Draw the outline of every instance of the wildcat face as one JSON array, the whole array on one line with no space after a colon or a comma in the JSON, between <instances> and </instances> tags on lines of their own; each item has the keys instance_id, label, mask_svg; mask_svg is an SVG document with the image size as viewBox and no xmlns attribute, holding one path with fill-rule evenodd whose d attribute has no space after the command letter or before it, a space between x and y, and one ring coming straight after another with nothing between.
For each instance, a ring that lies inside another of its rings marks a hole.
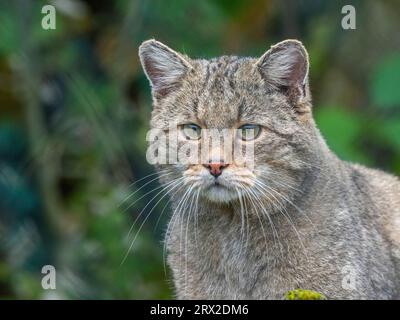
<instances>
[{"instance_id":1,"label":"wildcat face","mask_svg":"<svg viewBox=\"0 0 400 320\"><path fill-rule=\"evenodd\" d=\"M209 60L191 59L176 52L161 43L150 39L141 45L139 51L141 62L152 87L153 107L151 127L163 130L171 136L171 128L176 128L178 148L185 143L189 150L208 150L207 156L193 164L164 164L159 166L172 174L166 176L165 181L172 181L172 176L182 182L185 187L198 190L200 195L212 201L225 203L237 200L241 195L269 201L277 200L278 195L289 196L301 183L302 173L307 167L307 159L315 127L311 114L311 105L308 84L308 55L300 42L293 40L284 41L274 46L258 59L224 56ZM222 146L211 147L206 139L209 130L224 130L239 149L245 161L237 162ZM250 160L244 150L250 142L254 148L254 157Z\"/></svg>"}]
</instances>

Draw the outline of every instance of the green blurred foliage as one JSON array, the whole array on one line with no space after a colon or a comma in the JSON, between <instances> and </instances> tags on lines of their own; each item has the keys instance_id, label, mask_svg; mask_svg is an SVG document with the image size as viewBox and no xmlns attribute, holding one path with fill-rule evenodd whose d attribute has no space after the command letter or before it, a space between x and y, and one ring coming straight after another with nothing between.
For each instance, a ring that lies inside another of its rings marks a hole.
<instances>
[{"instance_id":1,"label":"green blurred foliage","mask_svg":"<svg viewBox=\"0 0 400 320\"><path fill-rule=\"evenodd\" d=\"M362 152L360 146L356 145L359 143L363 133L364 123L365 119L349 110L339 106L328 106L330 107L321 108L315 115L315 119L319 126L322 134L328 141L330 147L345 160L354 161L364 163L368 163L368 158L366 154ZM338 134L338 132L342 132L346 134Z\"/></svg>"},{"instance_id":2,"label":"green blurred foliage","mask_svg":"<svg viewBox=\"0 0 400 320\"><path fill-rule=\"evenodd\" d=\"M310 76L315 118L329 146L342 158L400 174L400 67L399 43L395 41L400 25L400 5L395 1L351 1L357 9L357 29L345 31L341 27L341 7L349 1L210 0L198 1L170 0L120 0L116 1L74 0L57 1L57 30L41 29L41 8L48 2L43 0L19 0L0 3L0 298L9 299L75 298L100 299L124 298L133 299L173 297L168 272L164 268L162 239L168 217L168 202L157 194L159 185L145 159L146 145L145 139L151 109L150 88L138 61L137 48L144 39L156 38L178 50L195 57L210 57L223 54L260 55L271 45L286 38L300 38L308 48L311 61ZM41 286L41 267L47 264L55 265L57 272L57 290L43 290Z\"/></svg>"},{"instance_id":3,"label":"green blurred foliage","mask_svg":"<svg viewBox=\"0 0 400 320\"><path fill-rule=\"evenodd\" d=\"M400 104L400 92L398 84L400 83L400 55L397 55L386 57L379 63L373 75L372 84L372 101L376 106L389 109L398 107Z\"/></svg>"}]
</instances>

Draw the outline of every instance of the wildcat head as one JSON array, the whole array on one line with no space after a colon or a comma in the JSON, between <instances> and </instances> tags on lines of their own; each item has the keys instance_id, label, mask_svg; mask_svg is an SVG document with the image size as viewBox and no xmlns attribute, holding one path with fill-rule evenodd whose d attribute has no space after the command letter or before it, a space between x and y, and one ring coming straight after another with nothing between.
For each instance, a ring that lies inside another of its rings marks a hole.
<instances>
[{"instance_id":1,"label":"wildcat head","mask_svg":"<svg viewBox=\"0 0 400 320\"><path fill-rule=\"evenodd\" d=\"M173 134L178 148L184 144L186 150L196 154L207 151L198 157L199 161L159 164L165 171L164 180L173 182L187 189L198 190L201 196L213 202L226 203L240 199L241 195L273 200L278 194L285 195L298 188L308 161L310 146L313 140L315 127L311 114L311 101L308 83L309 62L307 53L301 42L294 40L286 40L273 46L259 58L224 56L208 60L202 59L192 59L171 49L158 41L150 40L143 43L139 49L140 60L151 85L153 101L151 127L165 133L170 143ZM209 132L226 132L229 146L232 142L242 156L240 162L225 150L226 141L216 146L209 143ZM244 151L250 144L252 148L251 160Z\"/></svg>"}]
</instances>

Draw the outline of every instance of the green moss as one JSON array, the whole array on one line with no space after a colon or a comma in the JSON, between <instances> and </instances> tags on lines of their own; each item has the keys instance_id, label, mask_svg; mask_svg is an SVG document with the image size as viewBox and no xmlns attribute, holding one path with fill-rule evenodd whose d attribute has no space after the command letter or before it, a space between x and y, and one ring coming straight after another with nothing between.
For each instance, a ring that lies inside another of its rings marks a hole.
<instances>
[{"instance_id":1,"label":"green moss","mask_svg":"<svg viewBox=\"0 0 400 320\"><path fill-rule=\"evenodd\" d=\"M323 294L310 290L299 289L295 289L295 290L288 291L285 295L285 300L327 300L325 296Z\"/></svg>"}]
</instances>

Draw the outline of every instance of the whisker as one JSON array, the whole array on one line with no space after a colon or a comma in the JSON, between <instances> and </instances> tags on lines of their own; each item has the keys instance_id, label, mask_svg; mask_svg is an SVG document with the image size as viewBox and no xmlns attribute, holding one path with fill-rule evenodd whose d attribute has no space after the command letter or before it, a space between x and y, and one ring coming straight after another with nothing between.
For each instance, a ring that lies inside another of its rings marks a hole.
<instances>
[{"instance_id":1,"label":"whisker","mask_svg":"<svg viewBox=\"0 0 400 320\"><path fill-rule=\"evenodd\" d=\"M183 259L185 256L185 263L187 259L186 254L186 247L183 246L183 244L187 245L186 244L183 234L184 222L185 214L188 216L186 205L189 198L190 197L193 186L190 186L186 193L185 194L185 199L182 203L181 207L183 212L181 212L182 223L180 225L180 236L179 240L180 256L179 264L180 266L180 270L182 270ZM186 277L187 275L185 274L185 284L184 291L186 295Z\"/></svg>"},{"instance_id":2,"label":"whisker","mask_svg":"<svg viewBox=\"0 0 400 320\"><path fill-rule=\"evenodd\" d=\"M125 262L137 238L140 233L140 232L150 215L156 206L162 199L162 197L157 203L150 211L146 216L145 218L139 227L139 228L127 251L121 262L120 266ZM147 204L145 208L143 208L141 212L135 220L133 224L128 233L128 237L130 235L137 220L141 215L144 210L153 200L157 195L164 191L167 186L166 186ZM178 181L174 181L169 184L176 183L174 187L178 185ZM164 197L172 190L168 190L166 194L162 196Z\"/></svg>"},{"instance_id":3,"label":"whisker","mask_svg":"<svg viewBox=\"0 0 400 320\"><path fill-rule=\"evenodd\" d=\"M179 201L177 207L175 207L170 220L167 226L166 235L164 242L163 251L164 271L166 274L166 247L171 230L175 227L175 224L177 220L180 216L180 207L182 203L185 199L189 190L188 188L182 197Z\"/></svg>"},{"instance_id":4,"label":"whisker","mask_svg":"<svg viewBox=\"0 0 400 320\"><path fill-rule=\"evenodd\" d=\"M242 251L244 239L244 222L245 224L244 210L242 198L240 193L238 189L239 188L235 188L237 194L239 199L240 207L241 225L241 243L240 250L238 254L238 256L240 256Z\"/></svg>"},{"instance_id":5,"label":"whisker","mask_svg":"<svg viewBox=\"0 0 400 320\"><path fill-rule=\"evenodd\" d=\"M313 222L306 213L302 210L288 198L280 193L278 194L288 203L292 206L300 213L304 215L313 227L314 227L314 223ZM257 183L258 183L265 187L269 187L266 184L258 180L257 179ZM271 189L275 192L279 192L273 189Z\"/></svg>"},{"instance_id":6,"label":"whisker","mask_svg":"<svg viewBox=\"0 0 400 320\"><path fill-rule=\"evenodd\" d=\"M272 231L274 242L275 247L277 245L277 240L278 242L278 246L281 256L282 259L283 257L283 246L279 238L279 235L274 224L270 215L266 210L263 205L263 204L258 198L254 191L250 189L246 190L251 194L253 195L251 199L257 201L260 207L264 213L268 220ZM256 206L253 200L253 204L256 208ZM271 204L275 206L273 203Z\"/></svg>"},{"instance_id":7,"label":"whisker","mask_svg":"<svg viewBox=\"0 0 400 320\"><path fill-rule=\"evenodd\" d=\"M194 193L192 194L191 195L191 201L190 205L188 209L188 215L186 223L185 242L185 258L186 256L185 263L185 294L187 289L188 271L187 273L188 267L188 253L187 255L188 249L188 234L190 218L192 213L193 207L192 207L195 196L195 193ZM192 190L194 189L194 185L191 189Z\"/></svg>"},{"instance_id":8,"label":"whisker","mask_svg":"<svg viewBox=\"0 0 400 320\"><path fill-rule=\"evenodd\" d=\"M196 197L195 212L194 210L195 214L195 230L194 234L195 240L195 244L197 249L199 248L198 243L198 230L199 224L198 220L199 215L198 212L199 196L202 189L200 188L198 188L198 191Z\"/></svg>"},{"instance_id":9,"label":"whisker","mask_svg":"<svg viewBox=\"0 0 400 320\"><path fill-rule=\"evenodd\" d=\"M171 182L167 182L166 184L162 184L159 186L154 188L141 196L127 206L127 207L121 210L124 212L125 212L129 210L132 207L139 201L144 198L148 195L160 189L161 188L163 188ZM138 190L134 192L136 193ZM180 177L179 179L181 179ZM144 187L143 185L142 187Z\"/></svg>"},{"instance_id":10,"label":"whisker","mask_svg":"<svg viewBox=\"0 0 400 320\"><path fill-rule=\"evenodd\" d=\"M118 204L118 208L119 207L127 201L132 197L138 192L146 186L152 182L159 179L159 178L168 176L169 175L173 173L166 173L166 174L159 176L156 177L152 179L146 183L129 195ZM124 209L124 211L128 210L131 206L127 207L129 208ZM146 196L148 194L147 192ZM139 199L141 199L140 197Z\"/></svg>"},{"instance_id":11,"label":"whisker","mask_svg":"<svg viewBox=\"0 0 400 320\"><path fill-rule=\"evenodd\" d=\"M153 201L158 195L167 190L167 188L171 187L172 185L172 189L168 190L157 202L152 208L150 212L151 213L158 204L160 202L161 202L164 197L168 195L170 191L174 190L179 184L180 182L183 178L179 178L163 186L162 190L157 193L145 206L140 212L137 216L128 232L127 236L128 238L133 229L137 221L138 221L142 214L145 210Z\"/></svg>"},{"instance_id":12,"label":"whisker","mask_svg":"<svg viewBox=\"0 0 400 320\"><path fill-rule=\"evenodd\" d=\"M134 181L130 184L129 183L128 188L131 188L132 187L138 183L152 176L161 174L166 173L170 170L167 169L163 169L165 170L161 170L157 172L153 172L139 179Z\"/></svg>"},{"instance_id":13,"label":"whisker","mask_svg":"<svg viewBox=\"0 0 400 320\"><path fill-rule=\"evenodd\" d=\"M186 185L182 184L181 187L176 190L170 197L167 202L164 206L157 220L155 225L154 230L156 230L160 222L161 218L164 213L166 208L167 208L168 204L171 203L172 200L175 195L182 190L182 188Z\"/></svg>"},{"instance_id":14,"label":"whisker","mask_svg":"<svg viewBox=\"0 0 400 320\"><path fill-rule=\"evenodd\" d=\"M250 235L250 231L249 216L247 205L247 204L245 200L247 199L244 199L243 204L244 204L244 208L246 217L246 222L247 226L246 231L247 232L246 247L247 248L248 243Z\"/></svg>"},{"instance_id":15,"label":"whisker","mask_svg":"<svg viewBox=\"0 0 400 320\"><path fill-rule=\"evenodd\" d=\"M256 214L257 217L260 224L264 239L265 245L265 247L267 251L267 258L269 255L269 246L263 223L257 209L257 207L254 202L250 193L244 186L242 186L242 190L248 198L248 199L251 203L253 205L253 209ZM274 236L273 237L274 241L274 245L276 246L276 240ZM267 273L269 273L268 268L267 269Z\"/></svg>"},{"instance_id":16,"label":"whisker","mask_svg":"<svg viewBox=\"0 0 400 320\"><path fill-rule=\"evenodd\" d=\"M307 252L300 235L296 227L295 226L293 221L290 216L286 210L285 206L283 205L281 201L277 198L270 192L261 185L256 183L255 187L258 189L260 187L277 201L280 206L280 209L278 206L278 211L285 217L295 232L304 251L307 257ZM280 196L283 196L275 190L265 185L268 189L276 193Z\"/></svg>"}]
</instances>

